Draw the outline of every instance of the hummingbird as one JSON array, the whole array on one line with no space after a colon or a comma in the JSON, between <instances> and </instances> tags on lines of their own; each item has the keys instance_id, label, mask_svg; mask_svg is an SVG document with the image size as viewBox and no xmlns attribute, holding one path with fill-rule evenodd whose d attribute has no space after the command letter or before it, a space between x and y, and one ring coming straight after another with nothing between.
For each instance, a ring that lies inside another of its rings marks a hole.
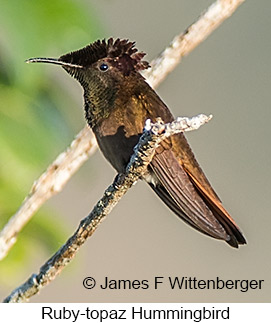
<instances>
[{"instance_id":1,"label":"hummingbird","mask_svg":"<svg viewBox=\"0 0 271 323\"><path fill-rule=\"evenodd\" d=\"M167 106L150 86L140 72L150 66L148 62L142 59L146 54L137 50L134 43L126 39L116 39L110 38L96 41L81 49L61 56L57 59L51 58L33 58L26 61L31 62L50 63L59 65L80 83L84 91L84 103L85 117L88 124L92 129L96 137L98 145L104 156L108 160L118 173L123 173L133 153L134 148L143 132L145 121L150 118L153 123L160 117L165 123L174 121L174 117ZM223 206L220 199L212 187L197 161L183 133L179 133L170 137L162 142L156 150L146 172L142 177L163 202L181 219L195 229L206 235L226 242L234 248L247 243L240 229Z\"/></svg>"}]
</instances>

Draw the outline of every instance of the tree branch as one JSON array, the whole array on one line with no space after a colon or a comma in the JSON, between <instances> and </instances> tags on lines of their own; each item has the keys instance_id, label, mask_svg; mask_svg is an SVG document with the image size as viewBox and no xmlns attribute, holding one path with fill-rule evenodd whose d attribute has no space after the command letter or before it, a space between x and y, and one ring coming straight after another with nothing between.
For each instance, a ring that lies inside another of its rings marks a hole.
<instances>
[{"instance_id":1,"label":"tree branch","mask_svg":"<svg viewBox=\"0 0 271 323\"><path fill-rule=\"evenodd\" d=\"M87 126L85 126L73 141L66 151L60 154L52 164L47 169L33 185L28 196L26 198L21 206L15 214L4 227L0 234L0 259L4 258L10 249L16 241L16 237L17 235L23 227L43 204L54 195L62 190L66 183L77 170L95 151L97 147L96 139L93 134Z\"/></svg>"},{"instance_id":2,"label":"tree branch","mask_svg":"<svg viewBox=\"0 0 271 323\"><path fill-rule=\"evenodd\" d=\"M208 117L202 114L195 117L189 118L178 118L170 124L164 124L160 119L156 124L147 119L144 130L139 142L134 149L134 153L131 158L126 170L125 174L119 174L113 183L108 187L103 196L98 202L89 215L81 221L79 227L72 237L68 239L66 243L42 266L38 274L34 274L24 283L12 292L4 301L9 303L14 302L22 302L26 301L32 296L39 292L40 289L52 281L64 268L73 258L79 249L94 232L103 219L105 218L128 190L146 171L156 149L161 141L170 136L181 132L195 130L210 120L212 116Z\"/></svg>"},{"instance_id":3,"label":"tree branch","mask_svg":"<svg viewBox=\"0 0 271 323\"><path fill-rule=\"evenodd\" d=\"M65 152L60 154L57 158L48 168L34 184L29 194L24 201L21 207L6 225L0 234L0 260L7 255L8 251L16 241L17 234L41 206L51 197L60 191L71 177L94 152L97 148L96 139L86 126L77 136L70 146ZM231 15L244 0L217 0L200 16L196 22L189 27L182 33L174 38L170 45L155 59L151 63L151 68L144 73L147 80L152 87L157 87L165 78L177 65L180 61L182 57L188 54L213 31L227 18Z\"/></svg>"},{"instance_id":4,"label":"tree branch","mask_svg":"<svg viewBox=\"0 0 271 323\"><path fill-rule=\"evenodd\" d=\"M149 84L153 87L157 87L165 78L169 73L173 71L180 62L183 56L187 55L197 46L203 41L226 19L232 15L239 5L240 5L246 0L217 0L207 9L200 16L196 22L191 25L182 33L176 36L167 48L156 58L151 63L151 68L145 71L144 74Z\"/></svg>"}]
</instances>

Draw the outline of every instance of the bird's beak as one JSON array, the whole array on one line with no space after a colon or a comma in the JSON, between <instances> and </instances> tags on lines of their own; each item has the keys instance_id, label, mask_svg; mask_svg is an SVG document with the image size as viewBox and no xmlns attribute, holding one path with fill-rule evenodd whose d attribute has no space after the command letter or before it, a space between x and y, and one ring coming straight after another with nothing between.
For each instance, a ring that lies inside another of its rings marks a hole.
<instances>
[{"instance_id":1,"label":"bird's beak","mask_svg":"<svg viewBox=\"0 0 271 323\"><path fill-rule=\"evenodd\" d=\"M65 62L58 59L50 58L31 58L27 60L24 62L29 63L46 63L60 65L65 67L76 68L83 68L83 66L70 63Z\"/></svg>"}]
</instances>

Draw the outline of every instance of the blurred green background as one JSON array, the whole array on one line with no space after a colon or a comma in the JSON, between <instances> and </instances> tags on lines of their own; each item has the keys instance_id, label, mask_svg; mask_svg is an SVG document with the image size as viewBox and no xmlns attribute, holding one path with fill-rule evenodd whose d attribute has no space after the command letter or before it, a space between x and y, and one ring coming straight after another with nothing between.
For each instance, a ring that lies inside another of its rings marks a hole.
<instances>
[{"instance_id":1,"label":"blurred green background","mask_svg":"<svg viewBox=\"0 0 271 323\"><path fill-rule=\"evenodd\" d=\"M78 106L73 95L65 90L61 79L48 74L45 70L29 68L23 61L33 55L40 55L58 54L71 51L71 44L75 49L85 43L96 39L103 34L101 25L92 8L81 2L61 0L53 1L13 1L1 1L0 19L1 23L0 42L1 46L0 53L0 100L0 147L1 151L0 172L0 219L1 227L16 210L28 192L33 182L49 164L70 142L79 127L75 106ZM58 217L54 208L46 207L29 224L19 237L19 242L0 266L0 284L7 284L13 277L19 275L21 279L30 268L27 265L39 247L47 253L51 253L57 248L59 239L67 236L66 227Z\"/></svg>"},{"instance_id":2,"label":"blurred green background","mask_svg":"<svg viewBox=\"0 0 271 323\"><path fill-rule=\"evenodd\" d=\"M266 0L257 4L247 1L180 65L159 88L159 94L177 116L190 116L200 113L212 113L215 117L209 124L187 136L199 161L224 204L245 233L249 244L235 251L225 244L203 236L188 227L170 212L154 195L144 183L138 183L123 199L62 274L31 301L36 302L116 302L121 301L146 302L265 302L270 301L270 273L271 269L270 250L270 142L270 88L271 82L270 53L270 17L271 3ZM179 0L152 0L146 1L104 0L0 1L0 228L14 214L29 191L33 182L71 141L84 125L82 91L79 85L58 67L47 65L27 65L24 60L31 57L55 57L80 48L97 39L112 36L136 40L138 48L148 53L149 61L161 51L176 34L184 30L213 1ZM17 243L0 265L0 297L2 298L34 272L63 244L76 228L81 218L85 217L116 175L98 151L70 181L61 193L46 203L20 234ZM101 285L105 276L115 279L147 279L152 282L154 276L177 276L212 279L218 276L223 279L265 279L263 289L243 293L239 291L171 291L167 285L159 289L110 291L98 289L85 290L81 284L85 276L93 276Z\"/></svg>"}]
</instances>

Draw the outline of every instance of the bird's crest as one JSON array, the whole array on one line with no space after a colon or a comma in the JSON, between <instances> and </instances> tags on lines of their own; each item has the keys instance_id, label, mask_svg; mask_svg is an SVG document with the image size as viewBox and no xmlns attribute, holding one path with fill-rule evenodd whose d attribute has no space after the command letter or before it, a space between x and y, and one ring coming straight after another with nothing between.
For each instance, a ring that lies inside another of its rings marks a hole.
<instances>
[{"instance_id":1,"label":"bird's crest","mask_svg":"<svg viewBox=\"0 0 271 323\"><path fill-rule=\"evenodd\" d=\"M109 59L111 64L116 67L120 70L126 75L130 74L131 71L139 71L145 69L149 67L148 61L141 61L145 54L146 53L140 52L134 47L136 42L131 42L126 39L123 40L110 38L106 41L105 39L101 40L98 40L91 44L81 49L62 56L58 59L61 61L82 66L87 67L96 62L100 59L105 58Z\"/></svg>"}]
</instances>

